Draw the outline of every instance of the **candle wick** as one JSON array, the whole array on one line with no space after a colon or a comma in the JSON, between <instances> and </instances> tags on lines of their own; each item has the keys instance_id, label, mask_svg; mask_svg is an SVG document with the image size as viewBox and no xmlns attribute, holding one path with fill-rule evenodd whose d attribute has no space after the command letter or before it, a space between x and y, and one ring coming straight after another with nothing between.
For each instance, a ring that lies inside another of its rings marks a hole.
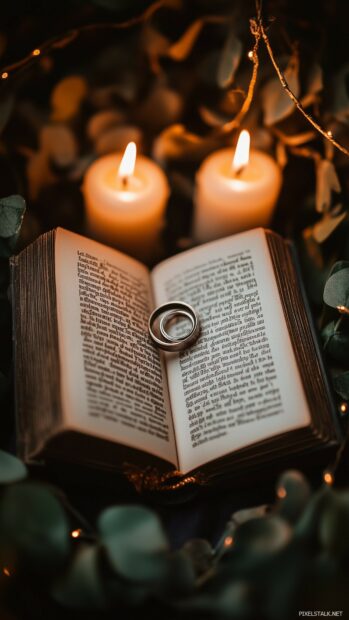
<instances>
[{"instance_id":1,"label":"candle wick","mask_svg":"<svg viewBox=\"0 0 349 620\"><path fill-rule=\"evenodd\" d=\"M122 176L121 179L122 189L125 190L127 189L128 185L128 176L124 175L126 176Z\"/></svg>"},{"instance_id":2,"label":"candle wick","mask_svg":"<svg viewBox=\"0 0 349 620\"><path fill-rule=\"evenodd\" d=\"M233 178L237 178L240 177L243 171L246 167L247 166L243 165L239 167L238 168L233 170Z\"/></svg>"}]
</instances>

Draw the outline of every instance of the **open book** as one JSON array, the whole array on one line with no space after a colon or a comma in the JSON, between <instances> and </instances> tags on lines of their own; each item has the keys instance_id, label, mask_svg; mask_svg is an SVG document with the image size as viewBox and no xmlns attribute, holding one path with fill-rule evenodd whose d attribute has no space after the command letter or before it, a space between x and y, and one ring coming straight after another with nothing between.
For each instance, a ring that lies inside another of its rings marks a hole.
<instances>
[{"instance_id":1,"label":"open book","mask_svg":"<svg viewBox=\"0 0 349 620\"><path fill-rule=\"evenodd\" d=\"M296 457L336 447L338 434L326 382L300 289L288 244L276 234L262 229L257 229L205 244L163 261L150 271L141 263L120 252L60 228L42 236L12 260L16 379L16 400L19 451L26 461L54 457L105 467L120 467L124 462L157 466L160 471L178 470L183 473L201 470L210 478L262 467L267 464L294 464ZM190 348L177 354L160 352L151 342L148 332L148 318L154 307L171 300L188 302L198 311L202 325L199 340Z\"/></svg>"}]
</instances>

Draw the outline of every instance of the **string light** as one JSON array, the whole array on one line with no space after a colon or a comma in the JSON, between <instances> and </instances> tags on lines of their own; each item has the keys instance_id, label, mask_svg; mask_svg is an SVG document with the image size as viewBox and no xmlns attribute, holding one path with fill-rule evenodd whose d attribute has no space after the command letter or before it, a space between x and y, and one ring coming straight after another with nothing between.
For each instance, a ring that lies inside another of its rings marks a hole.
<instances>
[{"instance_id":1,"label":"string light","mask_svg":"<svg viewBox=\"0 0 349 620\"><path fill-rule=\"evenodd\" d=\"M37 48L32 51L32 56L39 56L41 52L41 50Z\"/></svg>"},{"instance_id":2,"label":"string light","mask_svg":"<svg viewBox=\"0 0 349 620\"><path fill-rule=\"evenodd\" d=\"M340 413L343 414L347 413L348 406L346 402L342 402L340 405L339 410L340 408Z\"/></svg>"},{"instance_id":3,"label":"string light","mask_svg":"<svg viewBox=\"0 0 349 620\"><path fill-rule=\"evenodd\" d=\"M11 572L10 571L7 567L3 567L3 573L6 577L10 577L11 576Z\"/></svg>"},{"instance_id":4,"label":"string light","mask_svg":"<svg viewBox=\"0 0 349 620\"><path fill-rule=\"evenodd\" d=\"M286 489L282 486L277 489L277 496L281 499L285 498L287 494Z\"/></svg>"},{"instance_id":5,"label":"string light","mask_svg":"<svg viewBox=\"0 0 349 620\"><path fill-rule=\"evenodd\" d=\"M340 314L344 314L349 315L349 310L346 306L342 305L337 305L337 309Z\"/></svg>"},{"instance_id":6,"label":"string light","mask_svg":"<svg viewBox=\"0 0 349 620\"><path fill-rule=\"evenodd\" d=\"M327 135L331 138L333 137L333 135L332 131L328 130L330 131L327 131Z\"/></svg>"},{"instance_id":7,"label":"string light","mask_svg":"<svg viewBox=\"0 0 349 620\"><path fill-rule=\"evenodd\" d=\"M250 60L253 60L254 53L253 50L250 50L247 55Z\"/></svg>"},{"instance_id":8,"label":"string light","mask_svg":"<svg viewBox=\"0 0 349 620\"><path fill-rule=\"evenodd\" d=\"M76 529L71 532L71 537L77 539L75 538L79 538L81 536L82 530L80 529Z\"/></svg>"},{"instance_id":9,"label":"string light","mask_svg":"<svg viewBox=\"0 0 349 620\"><path fill-rule=\"evenodd\" d=\"M334 480L332 475L329 471L325 471L323 475L323 479L326 484L330 486L332 485Z\"/></svg>"},{"instance_id":10,"label":"string light","mask_svg":"<svg viewBox=\"0 0 349 620\"><path fill-rule=\"evenodd\" d=\"M8 72L4 71L6 72L4 72L1 74L1 78L4 80L8 78L9 75Z\"/></svg>"},{"instance_id":11,"label":"string light","mask_svg":"<svg viewBox=\"0 0 349 620\"><path fill-rule=\"evenodd\" d=\"M224 540L224 547L228 547L232 546L234 541L232 536L227 536Z\"/></svg>"}]
</instances>

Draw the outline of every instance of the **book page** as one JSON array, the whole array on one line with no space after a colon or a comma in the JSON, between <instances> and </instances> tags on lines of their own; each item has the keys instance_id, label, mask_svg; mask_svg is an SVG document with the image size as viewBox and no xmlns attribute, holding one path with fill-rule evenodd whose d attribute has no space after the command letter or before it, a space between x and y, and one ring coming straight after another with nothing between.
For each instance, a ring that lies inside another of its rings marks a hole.
<instances>
[{"instance_id":1,"label":"book page","mask_svg":"<svg viewBox=\"0 0 349 620\"><path fill-rule=\"evenodd\" d=\"M57 228L55 247L59 344L63 392L63 407L66 425L70 428L137 448L176 464L176 452L167 389L163 383L163 370L158 352L149 342L147 323L152 307L149 273L145 266L117 251L80 236Z\"/></svg>"},{"instance_id":2,"label":"book page","mask_svg":"<svg viewBox=\"0 0 349 620\"><path fill-rule=\"evenodd\" d=\"M192 347L180 353L167 356L168 380L180 469L186 472L217 458L271 436L310 424L310 416L281 305L265 234L262 228L205 244L161 263L152 273L152 279L156 305L172 300L180 300L192 305L199 314L201 322L201 336Z\"/></svg>"}]
</instances>

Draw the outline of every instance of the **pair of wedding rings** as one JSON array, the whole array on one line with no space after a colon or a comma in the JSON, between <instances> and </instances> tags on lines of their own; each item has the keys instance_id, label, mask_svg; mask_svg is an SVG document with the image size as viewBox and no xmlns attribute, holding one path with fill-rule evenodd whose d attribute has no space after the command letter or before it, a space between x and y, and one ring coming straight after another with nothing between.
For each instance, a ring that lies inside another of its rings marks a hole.
<instances>
[{"instance_id":1,"label":"pair of wedding rings","mask_svg":"<svg viewBox=\"0 0 349 620\"><path fill-rule=\"evenodd\" d=\"M200 324L198 316L194 309L190 305L180 301L173 301L164 304L155 309L150 316L148 325L150 337L157 347L169 352L176 352L184 350L193 344L198 338L200 331ZM170 325L176 318L182 318L190 320L190 328L179 336L174 336L170 334L168 330Z\"/></svg>"}]
</instances>

